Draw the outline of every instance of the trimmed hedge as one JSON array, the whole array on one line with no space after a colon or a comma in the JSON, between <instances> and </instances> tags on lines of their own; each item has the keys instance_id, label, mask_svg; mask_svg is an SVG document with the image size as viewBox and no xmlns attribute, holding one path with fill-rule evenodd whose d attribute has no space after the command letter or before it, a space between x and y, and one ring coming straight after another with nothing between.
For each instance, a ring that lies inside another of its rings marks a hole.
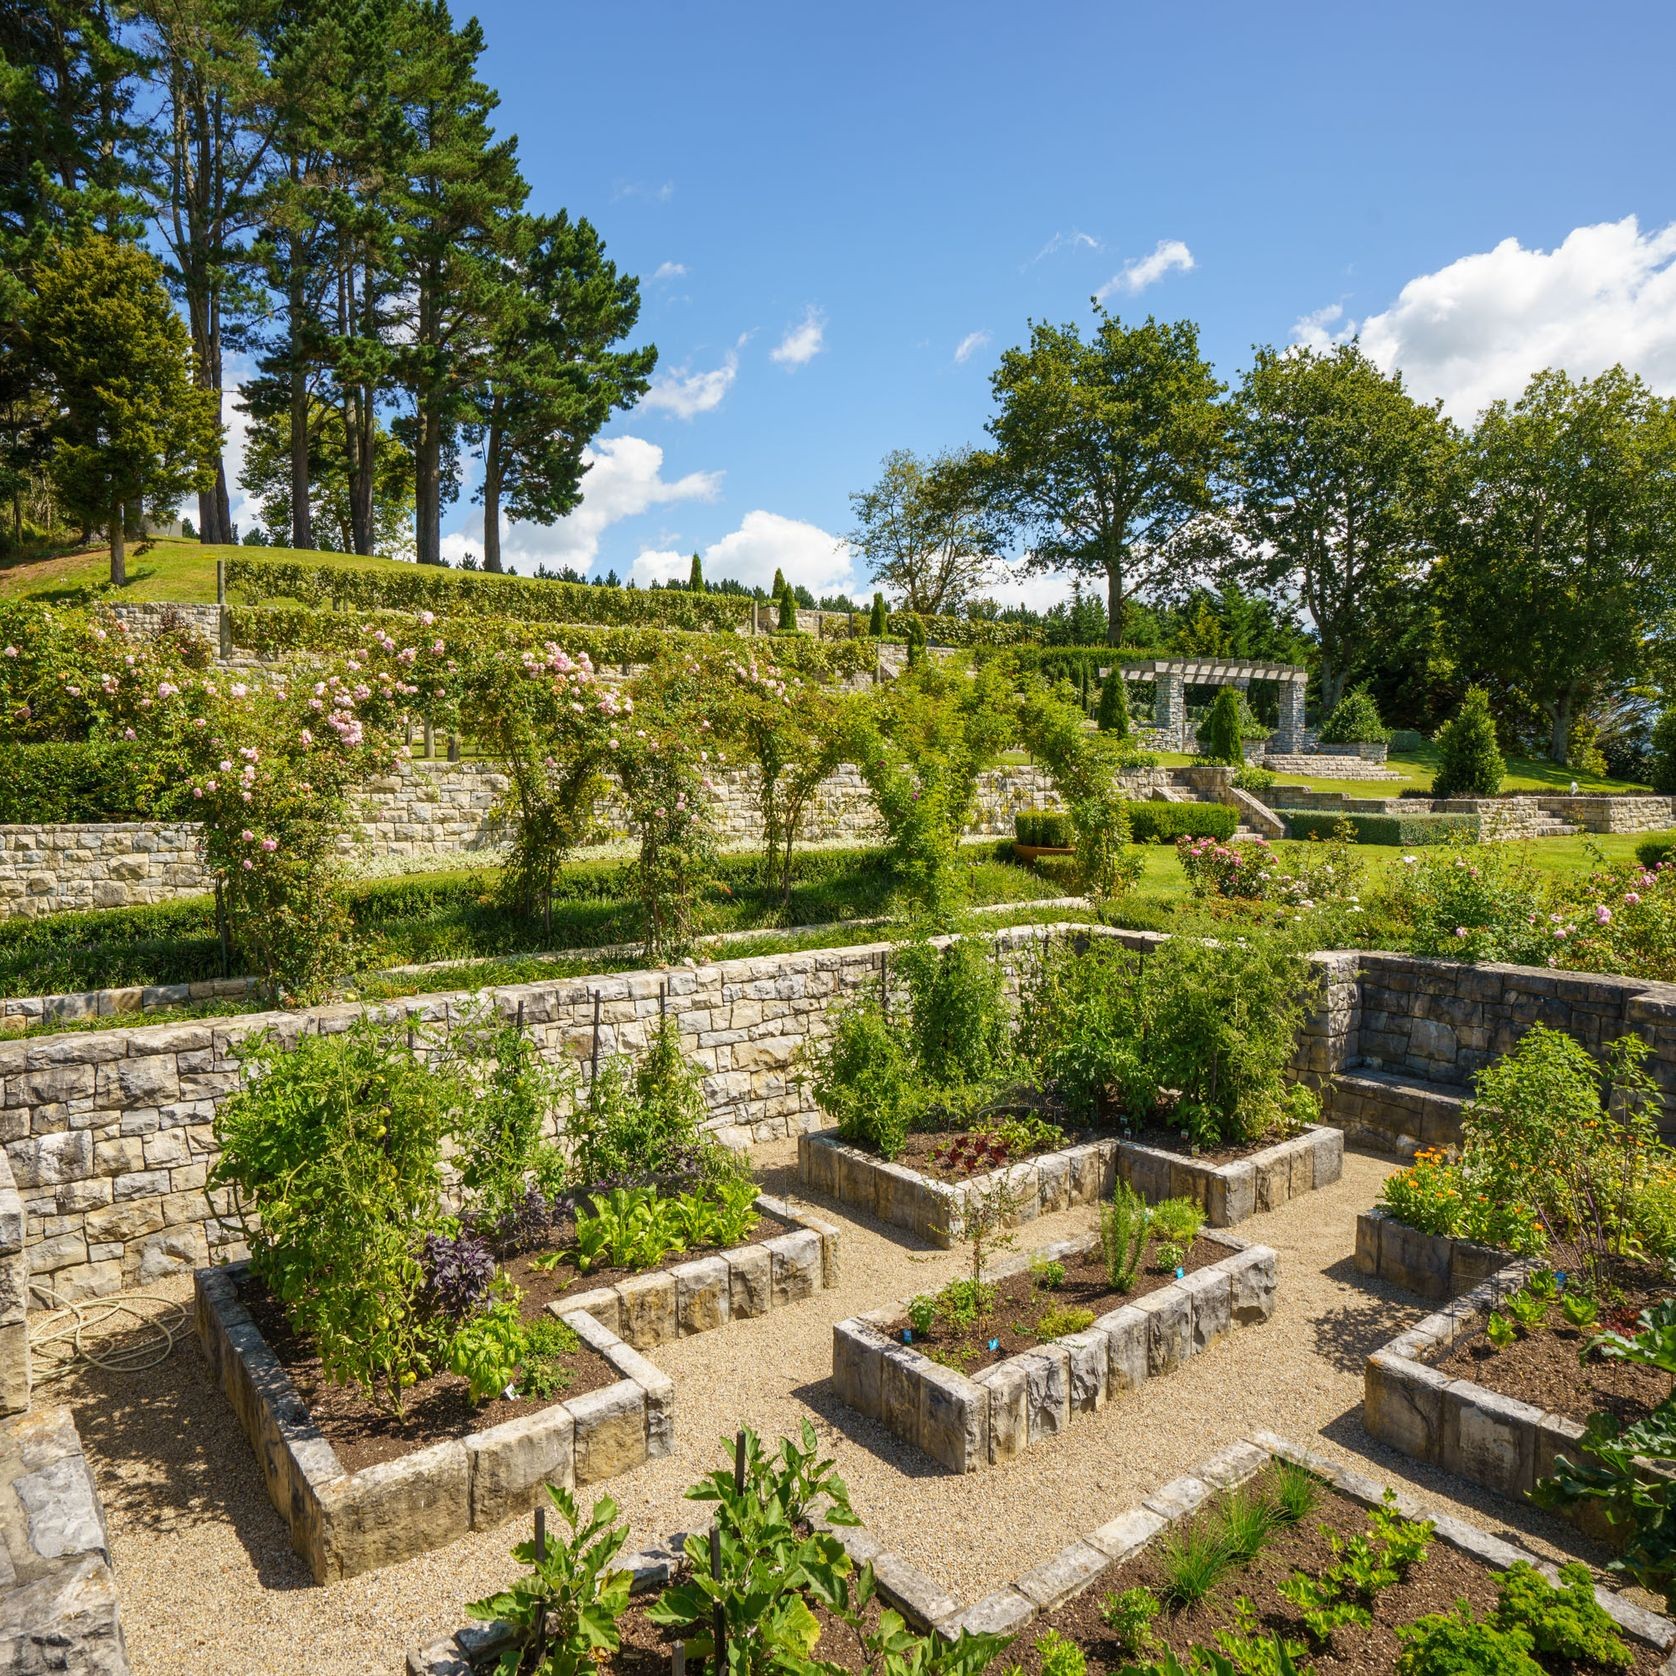
<instances>
[{"instance_id":1,"label":"trimmed hedge","mask_svg":"<svg viewBox=\"0 0 1676 1676\"><path fill-rule=\"evenodd\" d=\"M1018 812L1015 816L1015 839L1021 845L1048 848L1066 848L1075 844L1074 826L1070 814L1065 811L1039 810Z\"/></svg>"},{"instance_id":2,"label":"trimmed hedge","mask_svg":"<svg viewBox=\"0 0 1676 1676\"><path fill-rule=\"evenodd\" d=\"M137 771L133 755L119 746L103 742L54 742L16 745L7 752L5 773L0 776L0 824L73 824L157 819L156 805Z\"/></svg>"},{"instance_id":3,"label":"trimmed hedge","mask_svg":"<svg viewBox=\"0 0 1676 1676\"><path fill-rule=\"evenodd\" d=\"M1151 842L1173 844L1177 837L1209 838L1225 842L1233 836L1238 824L1238 812L1230 806L1218 803L1151 801L1130 801L1126 805L1132 841L1139 843Z\"/></svg>"},{"instance_id":4,"label":"trimmed hedge","mask_svg":"<svg viewBox=\"0 0 1676 1676\"><path fill-rule=\"evenodd\" d=\"M1393 752L1416 752L1429 742L1427 735L1420 731L1411 729L1392 729L1388 749Z\"/></svg>"},{"instance_id":5,"label":"trimmed hedge","mask_svg":"<svg viewBox=\"0 0 1676 1676\"><path fill-rule=\"evenodd\" d=\"M1676 832L1663 832L1647 836L1636 847L1636 857L1645 868L1652 869L1661 863L1676 860Z\"/></svg>"},{"instance_id":6,"label":"trimmed hedge","mask_svg":"<svg viewBox=\"0 0 1676 1676\"><path fill-rule=\"evenodd\" d=\"M887 620L891 637L905 639L909 637L911 623L917 620L929 645L957 648L988 647L1002 648L1037 643L1043 631L1036 625L933 614L920 615L904 612L892 612Z\"/></svg>"},{"instance_id":7,"label":"trimmed hedge","mask_svg":"<svg viewBox=\"0 0 1676 1676\"><path fill-rule=\"evenodd\" d=\"M1288 836L1294 838L1332 838L1340 821L1348 819L1355 843L1421 846L1444 842L1452 833L1477 833L1478 818L1468 814L1366 815L1327 811L1277 809L1276 813L1285 821Z\"/></svg>"},{"instance_id":8,"label":"trimmed hedge","mask_svg":"<svg viewBox=\"0 0 1676 1676\"><path fill-rule=\"evenodd\" d=\"M402 564L366 569L240 554L226 560L226 585L252 604L271 598L330 599L334 608L422 610L459 615L480 614L532 621L593 623L617 626L657 626L710 632L736 629L750 620L755 601L742 595L661 589L632 589L511 577Z\"/></svg>"}]
</instances>

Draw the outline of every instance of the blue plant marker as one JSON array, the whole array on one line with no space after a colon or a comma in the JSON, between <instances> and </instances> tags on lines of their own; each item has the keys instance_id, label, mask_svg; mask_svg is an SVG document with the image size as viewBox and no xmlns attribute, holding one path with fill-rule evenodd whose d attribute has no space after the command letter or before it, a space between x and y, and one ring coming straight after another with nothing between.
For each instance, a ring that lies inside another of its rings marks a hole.
<instances>
[{"instance_id":1,"label":"blue plant marker","mask_svg":"<svg viewBox=\"0 0 1676 1676\"><path fill-rule=\"evenodd\" d=\"M989 1342L988 1348L992 1352L997 1352L999 1349L999 1342L998 1338L992 1338Z\"/></svg>"},{"instance_id":2,"label":"blue plant marker","mask_svg":"<svg viewBox=\"0 0 1676 1676\"><path fill-rule=\"evenodd\" d=\"M902 1342L905 1344L911 1344L912 1340L912 1328L906 1328L902 1330Z\"/></svg>"},{"instance_id":3,"label":"blue plant marker","mask_svg":"<svg viewBox=\"0 0 1676 1676\"><path fill-rule=\"evenodd\" d=\"M1560 1270L1556 1272L1555 1276L1558 1287L1563 1290L1567 1281L1567 1271Z\"/></svg>"},{"instance_id":4,"label":"blue plant marker","mask_svg":"<svg viewBox=\"0 0 1676 1676\"><path fill-rule=\"evenodd\" d=\"M1179 1280L1184 1278L1185 1271L1183 1266L1178 1265L1175 1270L1175 1278Z\"/></svg>"}]
</instances>

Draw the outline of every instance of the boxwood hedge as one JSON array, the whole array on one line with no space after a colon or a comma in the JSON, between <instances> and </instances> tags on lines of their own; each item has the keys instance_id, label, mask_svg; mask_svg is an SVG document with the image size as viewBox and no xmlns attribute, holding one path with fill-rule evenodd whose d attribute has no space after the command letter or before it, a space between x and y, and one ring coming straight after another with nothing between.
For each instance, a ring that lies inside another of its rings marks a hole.
<instances>
[{"instance_id":1,"label":"boxwood hedge","mask_svg":"<svg viewBox=\"0 0 1676 1676\"><path fill-rule=\"evenodd\" d=\"M1131 801L1126 806L1133 842L1172 844L1178 836L1213 838L1224 842L1232 837L1238 824L1237 810L1221 803L1149 801Z\"/></svg>"},{"instance_id":2,"label":"boxwood hedge","mask_svg":"<svg viewBox=\"0 0 1676 1676\"><path fill-rule=\"evenodd\" d=\"M1444 842L1451 834L1477 832L1478 817L1468 814L1417 813L1410 815L1377 815L1355 814L1348 816L1354 842L1372 844L1420 846ZM1279 809L1275 812L1285 821L1289 837L1302 839L1311 837L1331 838L1340 822L1348 818L1341 812L1313 810Z\"/></svg>"}]
</instances>

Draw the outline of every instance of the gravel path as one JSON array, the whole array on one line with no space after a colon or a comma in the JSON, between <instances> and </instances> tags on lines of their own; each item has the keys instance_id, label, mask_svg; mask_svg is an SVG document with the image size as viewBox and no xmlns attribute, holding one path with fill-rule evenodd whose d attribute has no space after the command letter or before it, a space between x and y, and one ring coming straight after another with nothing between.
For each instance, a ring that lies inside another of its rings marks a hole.
<instances>
[{"instance_id":1,"label":"gravel path","mask_svg":"<svg viewBox=\"0 0 1676 1676\"><path fill-rule=\"evenodd\" d=\"M839 1403L829 1389L831 1322L937 1285L960 1269L961 1253L910 1248L898 1233L844 1216L841 1286L790 1309L660 1348L652 1357L677 1383L675 1452L608 1485L640 1540L660 1538L692 1518L681 1491L720 1458L717 1440L743 1422L772 1437L811 1416L849 1484L856 1508L872 1532L967 1600L1018 1573L1251 1428L1263 1426L1425 1491L1472 1522L1546 1548L1563 1527L1420 1467L1370 1441L1359 1423L1364 1356L1425 1312L1417 1301L1358 1277L1351 1261L1356 1213L1373 1203L1389 1161L1350 1152L1341 1183L1242 1225L1238 1232L1279 1251L1279 1307L1268 1325L1236 1332L1213 1350L1004 1467L956 1478ZM124 1624L136 1676L320 1676L399 1671L408 1646L446 1634L463 1619L463 1603L501 1585L512 1573L507 1551L521 1526L470 1534L446 1549L325 1590L312 1586L266 1498L249 1448L190 1339L154 1371L117 1376L84 1366L39 1398L70 1402L96 1472L111 1531ZM795 1147L779 1142L756 1153L761 1175L778 1192L795 1187ZM1081 1232L1093 1219L1085 1207L1031 1225L1029 1245Z\"/></svg>"}]
</instances>

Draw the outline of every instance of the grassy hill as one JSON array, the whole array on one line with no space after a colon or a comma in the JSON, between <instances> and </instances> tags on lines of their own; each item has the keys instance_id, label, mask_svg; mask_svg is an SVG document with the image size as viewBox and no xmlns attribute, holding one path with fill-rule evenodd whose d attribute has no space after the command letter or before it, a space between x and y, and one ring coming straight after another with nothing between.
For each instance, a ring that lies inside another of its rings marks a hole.
<instances>
[{"instance_id":1,"label":"grassy hill","mask_svg":"<svg viewBox=\"0 0 1676 1676\"><path fill-rule=\"evenodd\" d=\"M352 570L376 570L403 566L403 561L358 555L285 549L207 545L191 540L157 539L130 547L127 562L129 584L109 597L137 602L214 603L216 559L236 555L292 559ZM109 548L103 546L49 558L0 559L0 595L51 601L106 582L109 575ZM304 600L297 603L312 605L318 601Z\"/></svg>"}]
</instances>

